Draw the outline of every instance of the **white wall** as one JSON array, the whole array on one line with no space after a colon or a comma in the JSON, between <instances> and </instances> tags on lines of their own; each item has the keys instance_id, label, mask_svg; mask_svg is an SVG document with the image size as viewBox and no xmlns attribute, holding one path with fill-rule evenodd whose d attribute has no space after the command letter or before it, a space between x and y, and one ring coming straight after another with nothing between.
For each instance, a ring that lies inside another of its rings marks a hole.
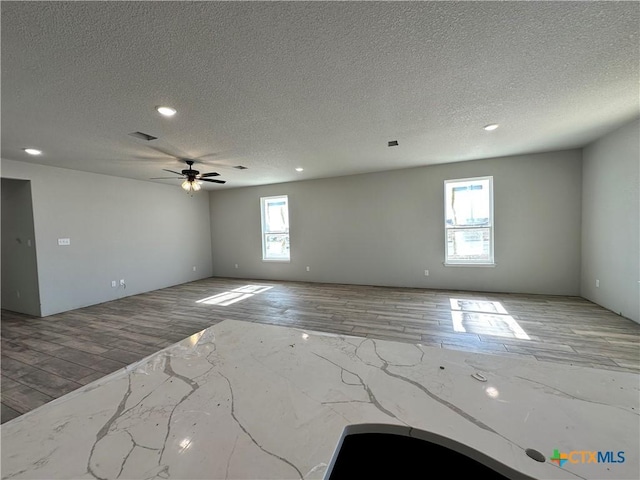
<instances>
[{"instance_id":1,"label":"white wall","mask_svg":"<svg viewBox=\"0 0 640 480\"><path fill-rule=\"evenodd\" d=\"M41 312L43 316L207 277L211 275L210 219L208 198L206 194L191 197L178 187L19 162L2 160L2 177L31 180L40 294ZM126 280L126 288L111 288L111 280ZM58 246L57 238L71 238L71 246Z\"/></svg>"},{"instance_id":2,"label":"white wall","mask_svg":"<svg viewBox=\"0 0 640 480\"><path fill-rule=\"evenodd\" d=\"M640 121L635 121L603 137L585 148L583 155L583 178L582 253L581 295L586 298L624 316L640 323L640 163ZM599 287L595 286L599 279Z\"/></svg>"},{"instance_id":3,"label":"white wall","mask_svg":"<svg viewBox=\"0 0 640 480\"><path fill-rule=\"evenodd\" d=\"M40 316L40 307L35 240L30 182L23 180L15 180L1 179L1 188L1 304L4 309L36 316Z\"/></svg>"},{"instance_id":4,"label":"white wall","mask_svg":"<svg viewBox=\"0 0 640 480\"><path fill-rule=\"evenodd\" d=\"M450 289L578 295L580 282L581 150L567 151L465 162L370 174L210 192L212 228L213 275L221 276ZM494 175L496 268L444 266L443 185L444 179ZM281 194L290 195L291 263L261 262L260 197ZM424 277L424 269L430 269L430 277Z\"/></svg>"}]
</instances>

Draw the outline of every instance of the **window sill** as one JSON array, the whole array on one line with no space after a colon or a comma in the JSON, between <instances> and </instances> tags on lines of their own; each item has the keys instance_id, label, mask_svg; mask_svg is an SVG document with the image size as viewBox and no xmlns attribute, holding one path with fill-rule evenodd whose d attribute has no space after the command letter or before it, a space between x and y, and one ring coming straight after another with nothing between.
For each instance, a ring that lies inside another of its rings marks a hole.
<instances>
[{"instance_id":1,"label":"window sill","mask_svg":"<svg viewBox=\"0 0 640 480\"><path fill-rule=\"evenodd\" d=\"M263 257L262 262L273 263L290 263L290 259L264 259Z\"/></svg>"},{"instance_id":2,"label":"window sill","mask_svg":"<svg viewBox=\"0 0 640 480\"><path fill-rule=\"evenodd\" d=\"M443 262L443 265L447 267L487 267L492 268L496 267L496 263L449 263Z\"/></svg>"}]
</instances>

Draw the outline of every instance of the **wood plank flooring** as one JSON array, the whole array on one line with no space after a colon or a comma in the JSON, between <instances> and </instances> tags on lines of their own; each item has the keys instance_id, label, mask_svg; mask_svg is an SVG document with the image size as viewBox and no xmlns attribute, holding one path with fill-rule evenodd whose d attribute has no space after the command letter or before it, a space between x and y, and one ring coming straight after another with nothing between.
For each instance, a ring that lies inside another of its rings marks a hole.
<instances>
[{"instance_id":1,"label":"wood plank flooring","mask_svg":"<svg viewBox=\"0 0 640 480\"><path fill-rule=\"evenodd\" d=\"M236 279L210 278L42 318L33 317L3 310L1 328L1 370L2 422L18 416L223 320L230 319L295 327L305 329L422 344L442 348L531 358L542 361L640 373L640 325L578 297L506 294ZM455 331L452 319L452 298L465 300L464 324L466 332ZM506 316L517 323L529 338L519 338L515 335L503 336ZM253 295L246 285L259 285L271 287ZM195 302L208 298L217 304ZM497 305L503 313L491 314Z\"/></svg>"}]
</instances>

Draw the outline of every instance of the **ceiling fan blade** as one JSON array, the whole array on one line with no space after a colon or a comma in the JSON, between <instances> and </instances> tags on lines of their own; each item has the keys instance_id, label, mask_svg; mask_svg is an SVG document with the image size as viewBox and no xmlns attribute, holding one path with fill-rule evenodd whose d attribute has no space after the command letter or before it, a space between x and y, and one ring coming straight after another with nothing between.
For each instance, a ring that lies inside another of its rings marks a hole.
<instances>
[{"instance_id":1,"label":"ceiling fan blade","mask_svg":"<svg viewBox=\"0 0 640 480\"><path fill-rule=\"evenodd\" d=\"M184 175L180 172L172 171L174 170L163 169L163 171L165 171L176 174L182 176Z\"/></svg>"},{"instance_id":2,"label":"ceiling fan blade","mask_svg":"<svg viewBox=\"0 0 640 480\"><path fill-rule=\"evenodd\" d=\"M201 178L200 181L207 182L208 182L223 184L227 182L223 180L209 179L205 178Z\"/></svg>"},{"instance_id":3,"label":"ceiling fan blade","mask_svg":"<svg viewBox=\"0 0 640 480\"><path fill-rule=\"evenodd\" d=\"M212 172L208 173L200 174L200 178L206 177L219 176L220 174L216 172Z\"/></svg>"}]
</instances>

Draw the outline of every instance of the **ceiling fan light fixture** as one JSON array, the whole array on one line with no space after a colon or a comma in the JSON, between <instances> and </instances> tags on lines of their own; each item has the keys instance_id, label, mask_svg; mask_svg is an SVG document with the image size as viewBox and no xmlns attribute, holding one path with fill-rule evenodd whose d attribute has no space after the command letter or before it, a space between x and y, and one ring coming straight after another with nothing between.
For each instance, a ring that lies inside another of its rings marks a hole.
<instances>
[{"instance_id":1,"label":"ceiling fan light fixture","mask_svg":"<svg viewBox=\"0 0 640 480\"><path fill-rule=\"evenodd\" d=\"M171 107L165 106L157 106L156 109L160 114L166 117L170 117L174 116L177 112L177 110Z\"/></svg>"},{"instance_id":2,"label":"ceiling fan light fixture","mask_svg":"<svg viewBox=\"0 0 640 480\"><path fill-rule=\"evenodd\" d=\"M186 179L181 185L184 190L191 193L194 192L201 190L201 182L199 182L195 180Z\"/></svg>"}]
</instances>

